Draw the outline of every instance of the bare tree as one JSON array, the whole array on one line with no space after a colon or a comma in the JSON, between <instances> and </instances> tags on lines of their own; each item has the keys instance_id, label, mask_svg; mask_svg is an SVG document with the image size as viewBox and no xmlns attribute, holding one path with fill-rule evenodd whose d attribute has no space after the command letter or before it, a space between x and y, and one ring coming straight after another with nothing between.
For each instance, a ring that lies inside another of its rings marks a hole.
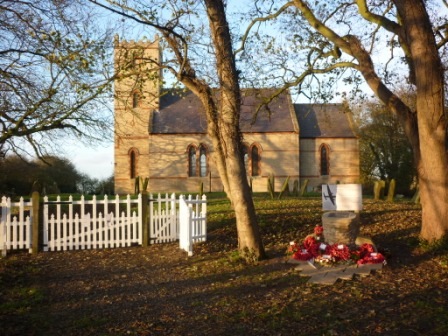
<instances>
[{"instance_id":1,"label":"bare tree","mask_svg":"<svg viewBox=\"0 0 448 336\"><path fill-rule=\"evenodd\" d=\"M240 113L240 91L238 73L235 64L231 34L227 19L224 1L220 0L188 1L173 0L165 1L127 1L123 2L111 1L90 0L91 2L138 23L151 28L159 33L166 44L168 56L160 67L168 70L174 77L199 98L206 114L208 134L213 144L215 162L226 193L235 210L240 252L244 257L265 258L265 253L258 227L254 206L245 171L242 152L243 149L239 125ZM216 85L219 96L217 101L212 85ZM203 24L205 16L208 26Z\"/></svg>"},{"instance_id":2,"label":"bare tree","mask_svg":"<svg viewBox=\"0 0 448 336\"><path fill-rule=\"evenodd\" d=\"M378 98L398 119L412 147L421 195L422 213L421 237L430 241L441 238L448 233L448 186L447 115L445 111L444 70L442 59L446 54L446 16L439 9L444 5L440 1L408 0L356 0L352 1L338 0L328 2L297 0L283 2L283 7L278 7L278 1L258 1L257 13L260 17L254 20L255 24L277 18L287 24L283 26L283 37L290 42L289 49L301 57L299 76L287 61L278 63L284 71L283 79L288 82L287 86L302 84L305 77L326 73L339 79L346 74L347 69L354 71L353 76L345 78L350 84L359 83L361 77ZM398 89L406 80L416 93L416 103L415 108L400 97ZM323 87L318 85L318 91L322 92ZM404 79L400 70L406 74ZM389 58L384 59L389 51Z\"/></svg>"},{"instance_id":3,"label":"bare tree","mask_svg":"<svg viewBox=\"0 0 448 336\"><path fill-rule=\"evenodd\" d=\"M74 1L54 1L46 0L26 1L0 0L0 152L12 151L18 154L30 153L42 157L50 150L59 148L58 143L66 137L75 136L89 141L102 139L111 128L110 114L100 113L102 101L113 79L107 77L107 66L112 48L107 49L107 43L111 43L106 34L93 30L91 24L95 18L90 10Z\"/></svg>"}]
</instances>

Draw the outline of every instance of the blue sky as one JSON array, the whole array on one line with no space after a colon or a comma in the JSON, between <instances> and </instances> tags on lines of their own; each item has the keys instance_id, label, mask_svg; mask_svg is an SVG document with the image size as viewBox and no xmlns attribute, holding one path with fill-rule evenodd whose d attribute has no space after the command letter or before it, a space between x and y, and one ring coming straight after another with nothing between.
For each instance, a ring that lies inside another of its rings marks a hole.
<instances>
[{"instance_id":1,"label":"blue sky","mask_svg":"<svg viewBox=\"0 0 448 336\"><path fill-rule=\"evenodd\" d=\"M110 143L103 145L97 145L90 147L84 145L74 144L67 146L64 150L66 154L64 156L70 160L76 167L79 172L84 173L93 178L104 179L109 177L113 174L114 160L113 154L114 150L112 141Z\"/></svg>"},{"instance_id":2,"label":"blue sky","mask_svg":"<svg viewBox=\"0 0 448 336\"><path fill-rule=\"evenodd\" d=\"M110 142L102 145L96 145L88 146L83 144L72 142L74 143L64 147L65 156L74 164L79 171L86 174L91 177L101 179L108 178L113 174L114 166L114 159L113 155L114 149L113 143L111 140ZM139 35L134 40L138 40L141 35L146 35L142 33L150 33L144 31L141 27L137 26L135 30L131 29L119 31L121 37L129 38L129 34ZM310 103L304 97L300 97L298 103ZM346 86L341 83L337 89L337 91L341 91L341 86ZM240 3L232 1L233 4Z\"/></svg>"}]
</instances>

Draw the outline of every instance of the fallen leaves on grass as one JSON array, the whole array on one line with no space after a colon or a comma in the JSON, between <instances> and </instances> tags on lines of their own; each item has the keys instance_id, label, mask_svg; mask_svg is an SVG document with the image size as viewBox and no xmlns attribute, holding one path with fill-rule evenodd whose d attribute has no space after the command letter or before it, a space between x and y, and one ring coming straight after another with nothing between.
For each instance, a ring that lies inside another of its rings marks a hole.
<instances>
[{"instance_id":1,"label":"fallen leaves on grass","mask_svg":"<svg viewBox=\"0 0 448 336\"><path fill-rule=\"evenodd\" d=\"M222 200L210 201L208 222L209 236L207 242L195 245L194 256L189 258L178 247L176 243L151 246L104 250L41 253L35 257L24 253L14 254L0 260L0 329L4 335L153 335L288 335L295 332L305 335L416 335L420 334L443 335L448 334L448 272L446 252L428 252L418 244L420 208L412 203L392 203L366 201L361 217L362 221L361 234L372 238L378 247L389 250L388 265L381 271L366 277L357 277L351 281L339 281L333 286L310 285L285 260L284 252L290 240L306 237L321 220L320 202L316 200L285 199L281 200L256 199L257 212L265 245L272 259L248 266L238 257L236 232L233 215L227 202Z\"/></svg>"}]
</instances>

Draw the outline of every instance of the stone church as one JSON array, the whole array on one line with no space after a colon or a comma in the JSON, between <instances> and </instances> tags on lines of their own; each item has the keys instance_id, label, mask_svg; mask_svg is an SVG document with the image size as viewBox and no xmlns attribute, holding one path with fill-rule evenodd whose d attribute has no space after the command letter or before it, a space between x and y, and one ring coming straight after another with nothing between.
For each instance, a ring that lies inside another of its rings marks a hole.
<instances>
[{"instance_id":1,"label":"stone church","mask_svg":"<svg viewBox=\"0 0 448 336\"><path fill-rule=\"evenodd\" d=\"M138 41L120 41L116 37L114 62L116 70L128 75L114 81L115 99L114 105L115 121L115 192L120 194L133 193L136 177L149 178L148 192L198 192L202 183L204 192L224 191L213 158L213 146L207 135L207 122L200 102L192 92L181 90L163 90L162 85L162 74L155 65L162 61L158 38L154 42ZM301 184L308 180L308 190L320 188L322 183L359 183L359 159L358 140L351 128L343 106L338 104L293 104L289 93L285 92L266 106L261 102L272 95L274 89L243 89L240 124L243 137L244 149L243 155L248 178L254 192L266 192L269 175L274 177L277 192L289 176L290 190L295 180ZM264 106L255 114L259 105Z\"/></svg>"}]
</instances>

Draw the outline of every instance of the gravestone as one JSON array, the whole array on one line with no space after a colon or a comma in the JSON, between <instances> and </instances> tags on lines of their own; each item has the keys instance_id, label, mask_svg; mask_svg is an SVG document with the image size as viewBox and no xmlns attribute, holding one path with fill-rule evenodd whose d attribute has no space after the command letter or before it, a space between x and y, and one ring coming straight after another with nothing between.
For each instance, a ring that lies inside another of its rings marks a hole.
<instances>
[{"instance_id":1,"label":"gravestone","mask_svg":"<svg viewBox=\"0 0 448 336\"><path fill-rule=\"evenodd\" d=\"M389 184L387 199L388 202L392 202L394 201L395 191L396 184L395 179L392 179Z\"/></svg>"},{"instance_id":2,"label":"gravestone","mask_svg":"<svg viewBox=\"0 0 448 336\"><path fill-rule=\"evenodd\" d=\"M375 181L374 188L374 200L377 201L381 199L383 192L383 191L385 187L385 181L381 180L379 181Z\"/></svg>"}]
</instances>

